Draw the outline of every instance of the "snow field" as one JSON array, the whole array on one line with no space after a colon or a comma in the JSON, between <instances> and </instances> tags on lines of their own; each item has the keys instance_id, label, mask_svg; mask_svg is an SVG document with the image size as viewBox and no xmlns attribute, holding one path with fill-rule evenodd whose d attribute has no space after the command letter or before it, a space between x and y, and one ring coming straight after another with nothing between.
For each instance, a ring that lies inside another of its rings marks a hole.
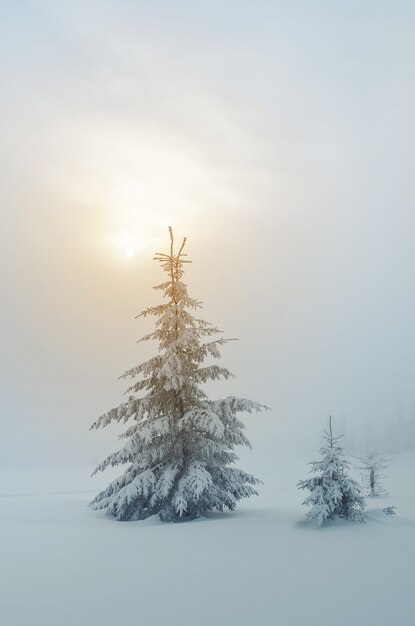
<instances>
[{"instance_id":1,"label":"snow field","mask_svg":"<svg viewBox=\"0 0 415 626\"><path fill-rule=\"evenodd\" d=\"M295 488L297 480L307 475L307 461L278 456L264 460L254 453L244 452L240 465L264 480L259 497L243 501L233 513L210 513L207 518L185 523L164 524L155 517L139 522L116 522L87 507L88 501L108 482L108 472L90 479L91 468L49 468L45 470L2 470L0 485L0 518L1 558L0 589L1 623L7 626L107 626L120 623L179 626L195 623L202 626L214 623L241 626L349 626L353 624L410 626L414 623L415 503L415 452L398 455L388 470L390 496L368 500L367 523L335 521L320 529L304 518L305 508L300 506L304 495ZM386 516L381 510L386 505L397 505L397 516Z\"/></svg>"}]
</instances>

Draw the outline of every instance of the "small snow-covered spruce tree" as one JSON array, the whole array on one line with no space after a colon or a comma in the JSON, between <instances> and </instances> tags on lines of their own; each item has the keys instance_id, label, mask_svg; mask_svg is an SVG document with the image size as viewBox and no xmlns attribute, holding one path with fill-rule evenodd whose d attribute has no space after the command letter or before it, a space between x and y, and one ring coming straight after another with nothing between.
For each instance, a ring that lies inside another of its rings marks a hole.
<instances>
[{"instance_id":1,"label":"small snow-covered spruce tree","mask_svg":"<svg viewBox=\"0 0 415 626\"><path fill-rule=\"evenodd\" d=\"M227 339L209 339L221 332L210 324L192 315L190 310L201 308L201 303L189 297L186 286L182 281L187 255L183 252L186 238L175 255L172 230L170 227L170 254L157 253L155 257L170 278L154 288L162 292L167 302L143 310L138 317L156 316L155 330L139 341L155 340L158 344L158 354L149 360L125 372L121 377L136 379L126 392L129 396L126 402L102 415L90 428L95 429L107 426L110 422L132 422L120 438L127 441L120 450L112 454L97 467L95 473L111 465L127 464L124 473L94 498L91 504L95 509L106 509L107 514L119 520L141 520L157 513L162 521L177 521L195 518L211 510L233 510L239 500L257 493L253 486L261 481L241 470L229 466L238 458L233 450L236 445L251 446L243 431L244 425L237 417L237 413L259 411L265 407L254 401L232 397L211 401L201 387L206 381L231 377L229 370L215 364L202 365L207 357L220 358L219 348Z\"/></svg>"},{"instance_id":2,"label":"small snow-covered spruce tree","mask_svg":"<svg viewBox=\"0 0 415 626\"><path fill-rule=\"evenodd\" d=\"M377 497L386 496L388 492L386 490L383 482L387 475L382 472L389 466L389 460L378 453L373 451L366 453L363 457L359 458L360 465L356 466L362 473L362 486L365 492L365 495L371 497Z\"/></svg>"},{"instance_id":3,"label":"small snow-covered spruce tree","mask_svg":"<svg viewBox=\"0 0 415 626\"><path fill-rule=\"evenodd\" d=\"M348 475L347 471L350 465L344 456L343 449L338 443L341 436L334 436L332 429L332 420L330 415L329 422L329 429L324 431L323 439L327 443L320 448L321 460L311 462L311 472L317 475L307 479L299 481L298 488L310 491L310 495L302 503L310 508L307 514L307 518L317 520L319 526L323 525L326 520L338 517L350 520L363 521L364 515L365 501L360 492L358 484Z\"/></svg>"}]
</instances>

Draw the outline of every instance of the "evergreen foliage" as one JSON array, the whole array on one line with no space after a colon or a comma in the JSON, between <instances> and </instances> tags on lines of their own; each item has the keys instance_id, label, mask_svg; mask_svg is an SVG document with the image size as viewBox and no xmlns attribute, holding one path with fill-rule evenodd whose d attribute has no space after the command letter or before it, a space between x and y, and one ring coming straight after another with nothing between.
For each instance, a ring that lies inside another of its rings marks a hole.
<instances>
[{"instance_id":1,"label":"evergreen foliage","mask_svg":"<svg viewBox=\"0 0 415 626\"><path fill-rule=\"evenodd\" d=\"M397 506L388 506L386 507L385 507L381 510L387 515L396 515Z\"/></svg>"},{"instance_id":2,"label":"evergreen foliage","mask_svg":"<svg viewBox=\"0 0 415 626\"><path fill-rule=\"evenodd\" d=\"M170 254L156 254L155 258L168 275L168 280L153 288L163 293L166 302L143 310L138 317L155 316L155 330L139 341L155 340L158 344L158 354L147 361L125 372L121 377L135 379L127 390L128 400L100 417L90 428L97 429L114 422L131 423L120 438L126 440L125 445L106 459L96 468L95 473L111 465L127 464L124 473L94 498L91 504L95 509L105 509L107 514L119 520L141 520L157 513L162 521L175 521L194 518L211 510L233 509L239 500L257 493L253 486L261 482L253 476L231 466L237 458L233 448L240 445L251 446L244 433L244 426L237 416L239 412L259 411L265 407L254 401L233 397L210 401L201 386L209 380L226 379L232 376L231 371L216 364L204 365L205 358L219 359L219 349L227 340L223 338L213 339L220 331L209 323L192 315L192 310L200 309L201 303L189 297L186 284L182 282L185 264L190 262L183 251L186 238L175 255L173 234L170 227Z\"/></svg>"},{"instance_id":3,"label":"evergreen foliage","mask_svg":"<svg viewBox=\"0 0 415 626\"><path fill-rule=\"evenodd\" d=\"M310 494L302 503L310 508L307 514L307 518L316 520L319 526L323 525L326 520L333 519L337 517L355 521L363 521L364 517L363 513L365 506L365 502L360 492L358 485L347 473L350 465L344 456L343 449L338 443L341 436L334 436L332 430L332 420L330 415L329 424L329 430L324 432L323 438L327 444L320 447L321 460L311 462L311 472L316 475L308 479L299 481L298 488L309 490Z\"/></svg>"}]
</instances>

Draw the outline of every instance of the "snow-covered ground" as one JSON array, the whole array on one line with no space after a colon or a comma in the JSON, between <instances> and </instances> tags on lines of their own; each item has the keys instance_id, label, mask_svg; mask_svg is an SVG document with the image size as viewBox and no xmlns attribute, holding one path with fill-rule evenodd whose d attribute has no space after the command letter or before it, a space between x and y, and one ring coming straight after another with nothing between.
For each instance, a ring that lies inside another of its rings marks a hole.
<instances>
[{"instance_id":1,"label":"snow-covered ground","mask_svg":"<svg viewBox=\"0 0 415 626\"><path fill-rule=\"evenodd\" d=\"M111 477L108 473L89 480L90 467L37 470L1 470L0 475L0 623L6 626L104 626L118 624L153 626L206 625L271 626L409 626L415 623L415 452L398 455L388 470L390 495L385 498L368 500L367 522L363 524L337 521L321 529L306 521L301 503L304 495L296 490L297 479L307 477L306 461L292 460L277 454L267 461L250 452L239 465L257 474L264 482L260 497L242 502L235 513L211 514L208 518L180 524L163 524L156 518L138 522L115 522L88 508L87 502ZM381 510L386 505L397 505L397 516L386 516Z\"/></svg>"}]
</instances>

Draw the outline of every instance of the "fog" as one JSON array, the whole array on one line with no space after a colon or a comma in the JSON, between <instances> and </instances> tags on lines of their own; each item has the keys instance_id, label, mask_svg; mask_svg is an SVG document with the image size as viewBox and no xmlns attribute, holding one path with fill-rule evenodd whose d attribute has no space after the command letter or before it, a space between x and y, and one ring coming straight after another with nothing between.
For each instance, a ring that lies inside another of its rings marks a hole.
<instances>
[{"instance_id":1,"label":"fog","mask_svg":"<svg viewBox=\"0 0 415 626\"><path fill-rule=\"evenodd\" d=\"M163 279L152 253L167 250L170 223L178 239L187 234L190 265L185 278L191 295L205 302L203 316L240 341L224 346L222 363L236 374L235 380L211 387L212 395L244 395L272 407L268 415L248 416L249 434L255 447L316 446L327 415L359 433L367 422L380 429L397 416L414 417L415 218L413 177L415 8L412 2L128 2L3 2L0 9L0 93L1 415L0 466L93 463L116 445L116 429L106 434L87 432L91 422L104 411L120 403L125 386L116 377L152 354L155 348L135 343L152 324L133 317L143 308L159 301L152 287Z\"/></svg>"}]
</instances>

